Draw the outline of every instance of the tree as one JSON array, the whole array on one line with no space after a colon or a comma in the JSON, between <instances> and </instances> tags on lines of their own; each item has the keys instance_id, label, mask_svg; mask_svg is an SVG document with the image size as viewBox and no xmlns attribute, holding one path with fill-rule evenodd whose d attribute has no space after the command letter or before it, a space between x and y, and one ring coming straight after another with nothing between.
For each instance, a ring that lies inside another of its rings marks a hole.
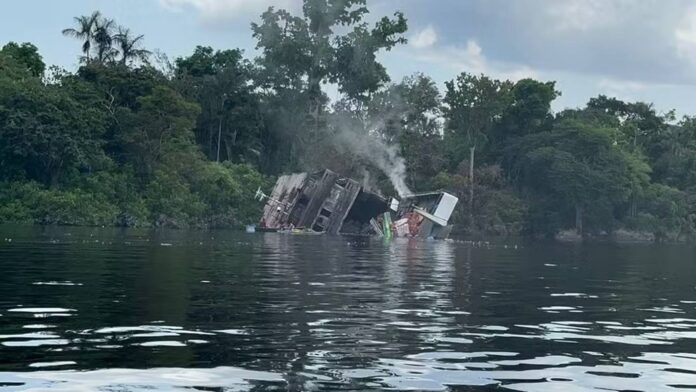
<instances>
[{"instance_id":1,"label":"tree","mask_svg":"<svg viewBox=\"0 0 696 392\"><path fill-rule=\"evenodd\" d=\"M260 134L261 122L257 95L253 88L252 65L243 58L241 50L215 51L211 48L198 46L190 57L176 59L175 75L177 87L185 97L196 101L201 107L201 114L198 119L196 129L196 138L208 157L217 161L224 160L232 160L238 162L258 162L261 148Z\"/></svg>"},{"instance_id":2,"label":"tree","mask_svg":"<svg viewBox=\"0 0 696 392\"><path fill-rule=\"evenodd\" d=\"M666 126L665 119L657 114L654 105L642 102L627 103L615 98L609 98L603 95L590 99L587 105L587 109L593 111L597 111L614 117L617 123L616 126L619 131L617 142L635 150L640 149L648 153L652 150L650 144L660 137Z\"/></svg>"},{"instance_id":3,"label":"tree","mask_svg":"<svg viewBox=\"0 0 696 392\"><path fill-rule=\"evenodd\" d=\"M195 153L192 130L195 124L195 120L200 111L198 105L187 101L175 91L165 86L155 86L150 95L138 98L138 108L129 119L123 119L129 122L124 125L122 133L118 137L129 159L139 171L144 180L149 178L164 158L175 162L178 154L189 155Z\"/></svg>"},{"instance_id":4,"label":"tree","mask_svg":"<svg viewBox=\"0 0 696 392\"><path fill-rule=\"evenodd\" d=\"M445 83L446 87L446 93L443 102L446 122L445 131L445 142L449 148L451 160L451 166L458 166L463 160L462 152L468 148L469 152L469 214L471 227L473 227L475 154L478 147L485 144L490 136L491 132L501 119L511 100L511 91L513 87L509 81L503 82L491 79L483 75L475 76L463 72L456 79Z\"/></svg>"},{"instance_id":5,"label":"tree","mask_svg":"<svg viewBox=\"0 0 696 392\"><path fill-rule=\"evenodd\" d=\"M583 121L579 121L580 116L575 116L565 113L551 131L530 134L516 140L516 144L508 147L508 170L514 172L520 186L542 201L547 197L547 201L539 207L557 211L562 216L572 209L577 233L582 234L586 228L585 221L588 213L593 227L612 227L614 220L616 207L628 200L634 189L648 185L650 168L644 161L622 150L614 144L611 129L605 128L587 118ZM559 227L546 226L552 231Z\"/></svg>"},{"instance_id":6,"label":"tree","mask_svg":"<svg viewBox=\"0 0 696 392\"><path fill-rule=\"evenodd\" d=\"M103 17L99 11L95 11L91 15L75 17L76 27L72 28L67 28L62 31L63 35L76 38L83 41L82 49L83 55L81 61L85 63L89 63L93 60L101 64L114 60L117 54L117 50L112 47L115 39L114 32L117 27L114 20Z\"/></svg>"},{"instance_id":7,"label":"tree","mask_svg":"<svg viewBox=\"0 0 696 392\"><path fill-rule=\"evenodd\" d=\"M651 150L655 153L653 164L655 175L655 179L667 185L680 189L696 193L696 117L685 116L678 124L667 126L651 146Z\"/></svg>"},{"instance_id":8,"label":"tree","mask_svg":"<svg viewBox=\"0 0 696 392\"><path fill-rule=\"evenodd\" d=\"M406 162L410 185L417 189L424 190L431 185L433 177L439 173L445 165L444 158L441 153L442 145L442 123L441 96L436 84L431 78L421 74L405 77L400 83L393 84L375 93L370 101L366 106L366 113L362 116L368 123L374 125L366 127L376 131L386 144L400 146L401 155L408 158Z\"/></svg>"},{"instance_id":9,"label":"tree","mask_svg":"<svg viewBox=\"0 0 696 392\"><path fill-rule=\"evenodd\" d=\"M62 30L63 35L79 39L83 41L82 48L83 55L86 62L89 62L91 58L91 51L94 31L98 20L102 17L99 11L94 11L91 15L75 17L74 20L76 24L76 27Z\"/></svg>"},{"instance_id":10,"label":"tree","mask_svg":"<svg viewBox=\"0 0 696 392\"><path fill-rule=\"evenodd\" d=\"M18 79L13 77L13 73L0 68L0 170L5 178L17 175L22 175L54 187L58 186L61 175L75 170L80 171L89 170L102 155L100 147L101 143L100 137L106 126L105 114L101 111L98 98L90 92L88 86L68 82L52 85L44 85L39 78Z\"/></svg>"},{"instance_id":11,"label":"tree","mask_svg":"<svg viewBox=\"0 0 696 392\"><path fill-rule=\"evenodd\" d=\"M510 92L511 98L502 115L499 123L493 130L490 140L492 150L501 152L508 143L515 143L515 138L538 132L548 131L552 128L554 119L551 110L551 104L561 93L555 90L555 82L542 82L531 79L522 79L514 84Z\"/></svg>"},{"instance_id":12,"label":"tree","mask_svg":"<svg viewBox=\"0 0 696 392\"><path fill-rule=\"evenodd\" d=\"M601 95L595 98L590 99L584 112L589 115L603 120L607 125L615 130L613 136L615 144L627 152L640 157L646 156L653 167L662 154L661 147L665 140L664 136L668 133L667 122L673 120L673 111L663 116L657 114L654 105L642 102L627 102ZM638 213L638 201L642 189L633 189L630 202L629 215L633 219ZM663 174L658 170L653 173L653 178L659 181Z\"/></svg>"},{"instance_id":13,"label":"tree","mask_svg":"<svg viewBox=\"0 0 696 392\"><path fill-rule=\"evenodd\" d=\"M30 43L24 43L20 45L13 42L8 42L0 51L0 56L10 57L20 64L21 64L34 76L38 77L42 76L46 68L41 55L38 52L38 48L34 45Z\"/></svg>"},{"instance_id":14,"label":"tree","mask_svg":"<svg viewBox=\"0 0 696 392\"><path fill-rule=\"evenodd\" d=\"M145 36L143 35L134 36L128 28L118 27L117 35L112 36L120 52L121 57L119 61L121 65L126 65L134 61L147 62L148 58L151 54L151 52L140 47L140 45Z\"/></svg>"},{"instance_id":15,"label":"tree","mask_svg":"<svg viewBox=\"0 0 696 392\"><path fill-rule=\"evenodd\" d=\"M374 190L394 191L406 194L413 190L429 190L434 178L442 169L444 164L440 151L442 147L440 102L441 98L437 86L433 80L423 74L415 74L376 92L370 101L363 105L358 105L347 97L334 103L331 112L327 114L327 128L319 142L312 146L313 155L307 157L306 165L310 169L329 168L340 173L362 180L365 186ZM399 183L395 187L394 178Z\"/></svg>"},{"instance_id":16,"label":"tree","mask_svg":"<svg viewBox=\"0 0 696 392\"><path fill-rule=\"evenodd\" d=\"M368 12L364 0L331 1L327 0L304 0L303 5L303 16L295 16L284 10L276 10L272 7L262 14L260 23L252 23L252 31L261 55L257 60L258 68L257 83L266 93L268 125L268 139L284 139L282 144L278 140L268 141L270 146L282 145L288 152L287 161L297 161L297 155L303 155L319 137L319 131L325 124L323 117L328 99L322 91L322 84L331 83L338 85L339 91L352 100L361 102L390 80L383 66L378 63L375 55L382 50L388 50L405 40L402 35L407 29L406 21L401 13L396 13L393 19L382 18L371 27L363 20ZM282 124L284 128L292 124L298 124L296 129L278 129L272 128L275 123ZM278 110L278 105L284 105L292 110ZM346 34L337 34L338 29L347 30ZM293 118L273 117L289 115ZM279 154L278 149L268 154Z\"/></svg>"},{"instance_id":17,"label":"tree","mask_svg":"<svg viewBox=\"0 0 696 392\"><path fill-rule=\"evenodd\" d=\"M116 27L115 21L107 18L97 18L94 24L93 40L96 45L96 61L102 64L114 59L116 55L116 50L112 47L114 39L114 30Z\"/></svg>"},{"instance_id":18,"label":"tree","mask_svg":"<svg viewBox=\"0 0 696 392\"><path fill-rule=\"evenodd\" d=\"M632 217L628 222L631 227L639 230L653 232L658 242L667 240L676 241L684 240L683 235L694 235L696 228L696 198L693 194L662 184L650 184L646 191L641 197L640 201L641 211L636 217Z\"/></svg>"}]
</instances>

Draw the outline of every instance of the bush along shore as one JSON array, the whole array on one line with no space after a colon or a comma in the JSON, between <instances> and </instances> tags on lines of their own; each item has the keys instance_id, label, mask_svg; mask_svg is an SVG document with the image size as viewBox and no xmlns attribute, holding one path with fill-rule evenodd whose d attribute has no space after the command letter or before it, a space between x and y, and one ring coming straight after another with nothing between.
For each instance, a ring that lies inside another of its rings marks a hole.
<instances>
[{"instance_id":1,"label":"bush along shore","mask_svg":"<svg viewBox=\"0 0 696 392\"><path fill-rule=\"evenodd\" d=\"M368 11L364 0L347 0L338 6L325 0L306 0L301 14L270 8L250 26L259 54L251 59L241 50L198 46L190 55L173 59L145 48L146 39L98 12L67 21L63 35L81 49L80 66L71 71L45 65L38 48L30 43L0 42L0 222L141 227L237 227L257 221L262 205L252 198L257 188L268 191L277 174L327 168L362 181L366 186L392 196L395 178L413 191L446 190L461 198L453 219L461 235L521 235L555 237L559 239L606 238L658 241L688 241L696 237L696 117L677 118L673 112L659 112L648 102L626 102L602 95L591 99L584 107L552 113L551 104L560 94L553 81L526 79L512 81L462 73L440 86L423 73L392 82L386 68L378 62L379 54L406 43L407 19L401 12L366 23ZM322 89L328 82L338 87L338 98L330 101Z\"/></svg>"}]
</instances>

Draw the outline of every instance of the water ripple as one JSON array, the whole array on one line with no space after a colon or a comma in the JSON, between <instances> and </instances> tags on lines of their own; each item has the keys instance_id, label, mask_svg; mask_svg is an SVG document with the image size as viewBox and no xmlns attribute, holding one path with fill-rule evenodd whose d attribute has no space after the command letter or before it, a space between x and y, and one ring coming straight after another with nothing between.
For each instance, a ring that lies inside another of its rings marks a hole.
<instances>
[{"instance_id":1,"label":"water ripple","mask_svg":"<svg viewBox=\"0 0 696 392\"><path fill-rule=\"evenodd\" d=\"M696 386L696 317L694 285L696 251L690 248L533 245L520 247L451 242L333 238L320 236L244 235L226 232L143 232L53 228L40 231L12 229L12 240L0 243L4 281L0 285L0 390L99 391L242 390L471 390L566 391L624 390L659 391Z\"/></svg>"}]
</instances>

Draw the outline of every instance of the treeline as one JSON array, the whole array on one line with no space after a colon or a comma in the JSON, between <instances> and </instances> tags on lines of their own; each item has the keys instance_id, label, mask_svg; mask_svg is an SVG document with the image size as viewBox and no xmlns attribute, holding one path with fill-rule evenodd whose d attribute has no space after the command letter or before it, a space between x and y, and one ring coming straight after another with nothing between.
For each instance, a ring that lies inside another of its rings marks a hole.
<instances>
[{"instance_id":1,"label":"treeline","mask_svg":"<svg viewBox=\"0 0 696 392\"><path fill-rule=\"evenodd\" d=\"M696 118L676 119L673 113L660 114L648 103L622 101L602 96L591 99L584 108L552 113L551 104L559 95L554 83L526 79L514 82L463 73L445 84L443 92L427 75L417 74L395 83L377 60L378 54L406 42L407 20L399 13L367 24L365 0L305 0L302 16L271 8L251 27L259 55L251 60L239 49L219 50L199 45L191 55L170 61L143 48L143 38L97 13L79 18L63 34L75 38L82 49L81 66L74 73L46 67L36 47L29 43L4 45L0 58L0 221L128 226L223 227L255 222L261 206L252 199L257 187L268 189L275 174L327 167L353 177L387 194L394 193L388 175L404 175L406 184L414 191L445 189L460 196L461 203L454 218L463 233L553 235L568 229L584 235L607 235L621 230L642 233L659 240L687 240L696 234ZM331 101L324 91L329 84L339 91L340 99ZM384 156L374 157L374 145L383 147Z\"/></svg>"}]
</instances>

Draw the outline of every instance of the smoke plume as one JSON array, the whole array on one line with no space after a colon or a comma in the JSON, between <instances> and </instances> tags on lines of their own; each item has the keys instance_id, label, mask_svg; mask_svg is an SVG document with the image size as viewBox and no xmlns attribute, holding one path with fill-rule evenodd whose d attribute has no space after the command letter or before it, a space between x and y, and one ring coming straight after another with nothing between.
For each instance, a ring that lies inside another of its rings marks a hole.
<instances>
[{"instance_id":1,"label":"smoke plume","mask_svg":"<svg viewBox=\"0 0 696 392\"><path fill-rule=\"evenodd\" d=\"M370 163L379 169L388 177L399 197L403 198L413 194L406 184L406 160L400 155L399 146L386 143L378 134L376 130L383 126L383 121L379 121L380 124L367 124L357 128L355 122L350 122L337 120L332 123L333 133L333 140L337 148L345 150L361 158Z\"/></svg>"}]
</instances>

